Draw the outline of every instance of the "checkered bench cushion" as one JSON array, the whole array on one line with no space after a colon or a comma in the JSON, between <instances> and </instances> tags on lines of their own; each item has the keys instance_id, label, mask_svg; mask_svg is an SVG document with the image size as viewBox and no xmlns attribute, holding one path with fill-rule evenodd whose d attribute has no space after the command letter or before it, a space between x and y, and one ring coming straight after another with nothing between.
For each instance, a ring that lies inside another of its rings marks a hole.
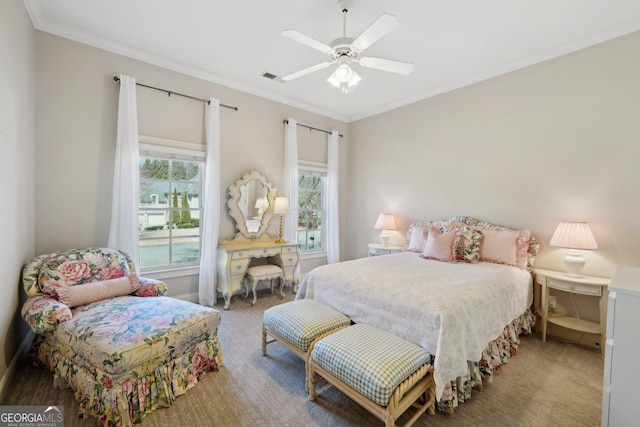
<instances>
[{"instance_id":1,"label":"checkered bench cushion","mask_svg":"<svg viewBox=\"0 0 640 427\"><path fill-rule=\"evenodd\" d=\"M350 324L350 319L345 315L333 309L314 300L303 299L289 302L272 307L264 311L263 320L264 326L277 333L304 352L306 353L312 341L320 335L333 329Z\"/></svg>"},{"instance_id":2,"label":"checkered bench cushion","mask_svg":"<svg viewBox=\"0 0 640 427\"><path fill-rule=\"evenodd\" d=\"M364 324L356 324L328 336L318 341L313 348L311 358L315 364L319 366L376 403L382 406L387 406L390 398L397 386L423 365L430 362L430 357L429 353L417 345L378 329Z\"/></svg>"}]
</instances>

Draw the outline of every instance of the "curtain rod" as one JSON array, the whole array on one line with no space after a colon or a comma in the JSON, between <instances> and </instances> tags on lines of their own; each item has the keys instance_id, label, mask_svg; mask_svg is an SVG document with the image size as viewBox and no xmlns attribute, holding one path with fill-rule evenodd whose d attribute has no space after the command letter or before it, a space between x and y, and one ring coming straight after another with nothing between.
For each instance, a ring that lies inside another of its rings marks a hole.
<instances>
[{"instance_id":1,"label":"curtain rod","mask_svg":"<svg viewBox=\"0 0 640 427\"><path fill-rule=\"evenodd\" d=\"M139 83L136 82L136 85L156 90L164 92L168 94L168 96L175 95L181 96L187 98L203 102L210 103L210 101L208 100L195 97L168 90L155 87ZM238 111L238 107L231 106L222 104L220 106L224 107ZM119 82L120 80L118 76L113 76L114 81Z\"/></svg>"},{"instance_id":2,"label":"curtain rod","mask_svg":"<svg viewBox=\"0 0 640 427\"><path fill-rule=\"evenodd\" d=\"M317 128L302 124L296 122L297 126L304 127L310 130L314 130L326 133L326 134L330 134L332 132L330 131L329 131ZM288 120L286 119L282 121L286 124L288 124ZM338 134L339 137L343 137L343 135L342 134Z\"/></svg>"}]
</instances>

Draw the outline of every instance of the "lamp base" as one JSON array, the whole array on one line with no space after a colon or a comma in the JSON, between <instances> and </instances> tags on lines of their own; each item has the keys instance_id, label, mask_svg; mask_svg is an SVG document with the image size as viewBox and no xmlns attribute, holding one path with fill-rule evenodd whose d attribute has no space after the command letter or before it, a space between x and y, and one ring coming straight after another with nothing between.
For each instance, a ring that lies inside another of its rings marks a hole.
<instances>
[{"instance_id":1,"label":"lamp base","mask_svg":"<svg viewBox=\"0 0 640 427\"><path fill-rule=\"evenodd\" d=\"M283 215L280 215L280 221L279 234L279 238L274 242L277 244L282 244L284 243L283 238Z\"/></svg>"},{"instance_id":2,"label":"lamp base","mask_svg":"<svg viewBox=\"0 0 640 427\"><path fill-rule=\"evenodd\" d=\"M390 238L390 237L387 231L385 230L383 230L380 235L380 239L381 243L383 246L387 246L389 242Z\"/></svg>"},{"instance_id":3,"label":"lamp base","mask_svg":"<svg viewBox=\"0 0 640 427\"><path fill-rule=\"evenodd\" d=\"M585 258L581 254L579 250L569 250L568 255L564 258L564 262L567 268L567 276L578 278L583 277L581 272L586 262Z\"/></svg>"}]
</instances>

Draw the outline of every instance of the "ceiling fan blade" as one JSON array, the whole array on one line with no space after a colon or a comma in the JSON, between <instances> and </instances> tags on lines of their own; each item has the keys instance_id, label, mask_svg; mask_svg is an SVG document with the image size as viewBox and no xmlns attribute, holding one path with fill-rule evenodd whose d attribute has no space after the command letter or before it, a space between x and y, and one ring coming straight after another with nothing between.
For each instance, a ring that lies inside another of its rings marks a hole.
<instances>
[{"instance_id":1,"label":"ceiling fan blade","mask_svg":"<svg viewBox=\"0 0 640 427\"><path fill-rule=\"evenodd\" d=\"M286 82L296 79L311 73L328 67L337 61L327 61L307 68L281 77L282 80Z\"/></svg>"},{"instance_id":2,"label":"ceiling fan blade","mask_svg":"<svg viewBox=\"0 0 640 427\"><path fill-rule=\"evenodd\" d=\"M328 55L334 52L333 48L312 38L301 33L295 30L284 30L281 34L285 37L308 46L324 53Z\"/></svg>"},{"instance_id":3,"label":"ceiling fan blade","mask_svg":"<svg viewBox=\"0 0 640 427\"><path fill-rule=\"evenodd\" d=\"M376 69L390 72L399 74L406 75L410 74L414 69L415 65L411 63L397 61L378 58L372 57L363 57L358 60L359 64L364 67Z\"/></svg>"},{"instance_id":4,"label":"ceiling fan blade","mask_svg":"<svg viewBox=\"0 0 640 427\"><path fill-rule=\"evenodd\" d=\"M375 21L362 33L352 42L351 47L361 52L374 43L383 37L399 25L399 22L397 18L388 14L383 14Z\"/></svg>"}]
</instances>

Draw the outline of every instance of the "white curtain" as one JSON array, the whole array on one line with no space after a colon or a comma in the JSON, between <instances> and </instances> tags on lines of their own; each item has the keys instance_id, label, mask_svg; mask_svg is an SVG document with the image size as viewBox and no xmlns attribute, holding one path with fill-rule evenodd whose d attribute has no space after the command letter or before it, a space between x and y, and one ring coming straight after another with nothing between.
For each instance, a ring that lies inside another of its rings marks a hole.
<instances>
[{"instance_id":1,"label":"white curtain","mask_svg":"<svg viewBox=\"0 0 640 427\"><path fill-rule=\"evenodd\" d=\"M327 221L325 242L326 246L328 263L336 263L340 261L339 222L339 137L338 131L333 131L328 134L328 150L327 173L327 188L326 207Z\"/></svg>"},{"instance_id":2,"label":"white curtain","mask_svg":"<svg viewBox=\"0 0 640 427\"><path fill-rule=\"evenodd\" d=\"M205 131L207 151L204 179L204 196L203 217L200 222L202 243L199 277L199 301L201 305L212 306L216 303L216 290L215 286L216 278L216 254L219 229L220 207L220 105L219 100L211 98L205 105Z\"/></svg>"},{"instance_id":3,"label":"white curtain","mask_svg":"<svg viewBox=\"0 0 640 427\"><path fill-rule=\"evenodd\" d=\"M297 124L296 120L290 118L285 125L284 158L284 182L282 194L288 198L290 211L284 218L284 240L290 242L297 242L296 232L297 228L298 196L298 165L297 142Z\"/></svg>"},{"instance_id":4,"label":"white curtain","mask_svg":"<svg viewBox=\"0 0 640 427\"><path fill-rule=\"evenodd\" d=\"M120 86L118 112L116 149L113 188L111 220L108 242L108 247L123 251L130 255L135 264L139 266L138 237L139 169L139 149L137 116L136 83L135 78L120 74Z\"/></svg>"}]
</instances>

